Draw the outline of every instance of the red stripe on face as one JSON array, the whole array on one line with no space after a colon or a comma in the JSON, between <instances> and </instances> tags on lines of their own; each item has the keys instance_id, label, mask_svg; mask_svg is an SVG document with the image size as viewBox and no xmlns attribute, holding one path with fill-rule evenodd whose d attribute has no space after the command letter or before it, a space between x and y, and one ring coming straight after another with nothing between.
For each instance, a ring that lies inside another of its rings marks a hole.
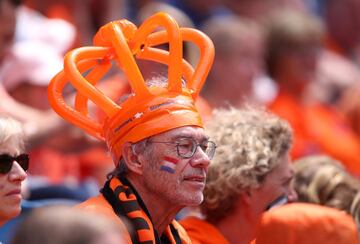
<instances>
[{"instance_id":1,"label":"red stripe on face","mask_svg":"<svg viewBox=\"0 0 360 244\"><path fill-rule=\"evenodd\" d=\"M178 160L174 158L167 156L166 157L165 155L164 160L174 164L177 164L178 162Z\"/></svg>"}]
</instances>

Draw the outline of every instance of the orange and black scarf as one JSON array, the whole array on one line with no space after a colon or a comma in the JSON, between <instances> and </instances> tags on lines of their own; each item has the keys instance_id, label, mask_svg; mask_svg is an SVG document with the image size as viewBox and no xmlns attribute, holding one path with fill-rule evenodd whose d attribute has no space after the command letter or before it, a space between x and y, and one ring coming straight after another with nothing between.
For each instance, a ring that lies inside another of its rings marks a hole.
<instances>
[{"instance_id":1,"label":"orange and black scarf","mask_svg":"<svg viewBox=\"0 0 360 244\"><path fill-rule=\"evenodd\" d=\"M107 181L105 185L101 190L101 192L105 198L111 205L116 215L126 223L130 223L133 230L129 230L132 242L132 243L151 244L171 243L170 239L165 235L159 236L157 232L153 227L153 224L149 213L144 203L136 191L127 179L123 177L120 179L114 177ZM177 244L182 242L178 232L171 223L170 227L172 238L175 242Z\"/></svg>"}]
</instances>

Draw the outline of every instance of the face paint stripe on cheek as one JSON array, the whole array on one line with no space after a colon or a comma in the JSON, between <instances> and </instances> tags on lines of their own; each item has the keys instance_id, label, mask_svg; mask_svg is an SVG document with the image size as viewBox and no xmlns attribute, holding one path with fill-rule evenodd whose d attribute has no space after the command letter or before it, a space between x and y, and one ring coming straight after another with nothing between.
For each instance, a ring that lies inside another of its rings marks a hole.
<instances>
[{"instance_id":1,"label":"face paint stripe on cheek","mask_svg":"<svg viewBox=\"0 0 360 244\"><path fill-rule=\"evenodd\" d=\"M176 165L178 162L178 160L174 158L166 156L165 156L163 160L162 164L160 168L160 170L170 173L174 174L176 170L175 171Z\"/></svg>"}]
</instances>

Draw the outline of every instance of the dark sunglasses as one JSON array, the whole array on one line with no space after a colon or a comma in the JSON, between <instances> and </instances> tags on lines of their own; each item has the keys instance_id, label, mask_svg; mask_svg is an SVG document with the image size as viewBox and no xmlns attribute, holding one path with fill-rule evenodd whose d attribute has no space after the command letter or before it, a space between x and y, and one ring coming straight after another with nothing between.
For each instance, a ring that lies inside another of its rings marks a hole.
<instances>
[{"instance_id":1,"label":"dark sunglasses","mask_svg":"<svg viewBox=\"0 0 360 244\"><path fill-rule=\"evenodd\" d=\"M15 157L13 157L8 154L1 154L0 157L0 174L7 174L11 169L14 161L15 161L21 166L24 171L27 171L29 166L29 155L27 154L21 154Z\"/></svg>"}]
</instances>

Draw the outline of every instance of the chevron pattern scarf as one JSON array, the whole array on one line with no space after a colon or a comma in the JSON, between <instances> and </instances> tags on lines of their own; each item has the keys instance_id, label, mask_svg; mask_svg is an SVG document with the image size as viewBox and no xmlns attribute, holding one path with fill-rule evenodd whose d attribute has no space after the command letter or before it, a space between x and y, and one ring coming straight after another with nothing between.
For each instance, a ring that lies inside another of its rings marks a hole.
<instances>
[{"instance_id":1,"label":"chevron pattern scarf","mask_svg":"<svg viewBox=\"0 0 360 244\"><path fill-rule=\"evenodd\" d=\"M169 243L180 244L181 240L179 234L171 223L170 226L171 234L166 236L164 235L160 238L156 230L154 229L152 221L145 205L138 194L125 177L120 179L113 177L105 183L105 185L101 190L101 192L105 198L111 205L117 216L126 223L130 223L134 229L129 231L133 243L150 244L156 244Z\"/></svg>"}]
</instances>

